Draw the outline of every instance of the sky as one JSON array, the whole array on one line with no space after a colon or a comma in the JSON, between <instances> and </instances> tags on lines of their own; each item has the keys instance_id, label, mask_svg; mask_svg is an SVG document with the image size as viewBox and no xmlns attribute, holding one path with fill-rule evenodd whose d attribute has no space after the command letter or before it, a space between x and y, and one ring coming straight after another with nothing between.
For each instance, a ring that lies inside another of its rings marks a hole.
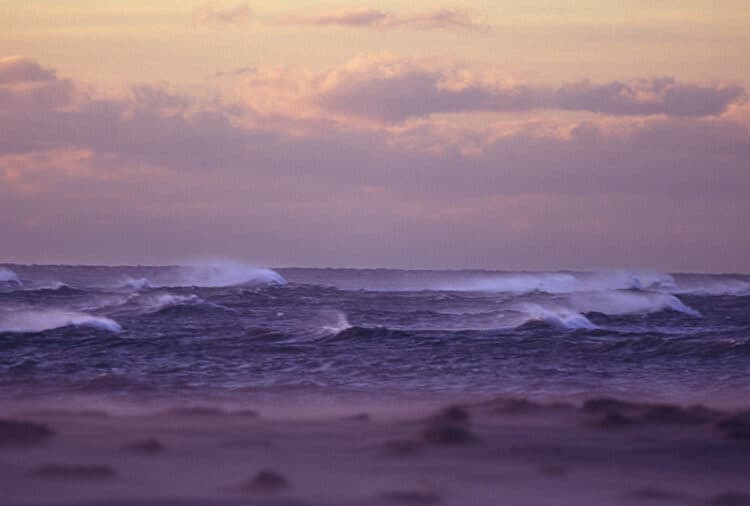
<instances>
[{"instance_id":1,"label":"sky","mask_svg":"<svg viewBox=\"0 0 750 506\"><path fill-rule=\"evenodd\" d=\"M230 1L0 0L0 263L172 264L207 258L229 258L266 266L525 269L641 269L676 272L750 272L750 64L750 0L504 1L381 0L377 2L320 0Z\"/></svg>"}]
</instances>

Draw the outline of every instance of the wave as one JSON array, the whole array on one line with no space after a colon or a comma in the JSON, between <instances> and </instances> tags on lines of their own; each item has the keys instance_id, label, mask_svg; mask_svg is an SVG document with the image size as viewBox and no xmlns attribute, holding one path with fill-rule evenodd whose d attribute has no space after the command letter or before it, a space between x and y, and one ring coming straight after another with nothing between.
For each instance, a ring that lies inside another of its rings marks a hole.
<instances>
[{"instance_id":1,"label":"wave","mask_svg":"<svg viewBox=\"0 0 750 506\"><path fill-rule=\"evenodd\" d=\"M119 285L119 289L123 289L139 291L145 290L153 287L153 286L150 280L146 278L132 278L128 277Z\"/></svg>"},{"instance_id":2,"label":"wave","mask_svg":"<svg viewBox=\"0 0 750 506\"><path fill-rule=\"evenodd\" d=\"M588 313L599 313L606 316L643 315L666 311L673 311L700 319L701 313L670 294L621 290L610 292L592 292L559 296L534 296L533 300L522 301L512 300L499 303L490 311L470 313L463 312L457 313L433 311L420 311L410 314L408 320L404 321L403 314L399 315L401 322L383 320L355 328L383 329L397 331L420 332L504 331L522 328L532 323L540 323L565 330L595 330L601 328L587 317ZM332 311L307 322L314 330L310 332L315 339L341 335L353 327L343 313Z\"/></svg>"},{"instance_id":3,"label":"wave","mask_svg":"<svg viewBox=\"0 0 750 506\"><path fill-rule=\"evenodd\" d=\"M491 274L484 272L445 272L405 273L401 279L390 273L390 278L379 281L374 288L366 286L361 288L378 291L420 291L487 292L521 294L537 293L564 294L582 292L619 290L649 290L669 292L677 286L673 276L659 273L614 271L594 273L552 272L513 272Z\"/></svg>"},{"instance_id":4,"label":"wave","mask_svg":"<svg viewBox=\"0 0 750 506\"><path fill-rule=\"evenodd\" d=\"M322 325L320 331L324 335L336 335L353 327L349 322L345 313L338 311L333 311L326 315L329 320Z\"/></svg>"},{"instance_id":5,"label":"wave","mask_svg":"<svg viewBox=\"0 0 750 506\"><path fill-rule=\"evenodd\" d=\"M524 321L514 326L517 328L526 325L530 322L543 322L553 326L565 329L584 329L591 330L599 328L582 314L568 309L550 309L537 304L523 304L522 310L526 317Z\"/></svg>"},{"instance_id":6,"label":"wave","mask_svg":"<svg viewBox=\"0 0 750 506\"><path fill-rule=\"evenodd\" d=\"M553 294L559 294L596 291L669 289L675 286L674 278L666 274L615 272L608 273L534 273L504 274L457 284L452 287L444 288L455 291L477 291L523 293L541 292Z\"/></svg>"},{"instance_id":7,"label":"wave","mask_svg":"<svg viewBox=\"0 0 750 506\"><path fill-rule=\"evenodd\" d=\"M622 291L571 294L568 299L572 309L581 313L595 312L613 316L632 314L649 314L667 310L671 310L695 317L701 317L701 313L693 308L683 303L680 299L673 295L661 293Z\"/></svg>"},{"instance_id":8,"label":"wave","mask_svg":"<svg viewBox=\"0 0 750 506\"><path fill-rule=\"evenodd\" d=\"M10 269L4 267L0 267L0 285L8 284L7 285L23 286L23 284L15 272Z\"/></svg>"},{"instance_id":9,"label":"wave","mask_svg":"<svg viewBox=\"0 0 750 506\"><path fill-rule=\"evenodd\" d=\"M164 282L160 286L189 287L223 287L268 285L272 284L281 285L287 284L286 280L276 272L270 269L253 267L235 262L226 261L222 262L203 265L183 266L177 268L174 276Z\"/></svg>"},{"instance_id":10,"label":"wave","mask_svg":"<svg viewBox=\"0 0 750 506\"><path fill-rule=\"evenodd\" d=\"M95 316L87 313L57 309L16 309L6 309L0 315L0 332L15 333L36 333L71 326L83 326L111 332L122 332L122 327L115 321L105 317Z\"/></svg>"},{"instance_id":11,"label":"wave","mask_svg":"<svg viewBox=\"0 0 750 506\"><path fill-rule=\"evenodd\" d=\"M744 280L728 278L711 279L691 280L681 281L676 289L673 293L685 295L712 296L746 296L750 295L750 282Z\"/></svg>"},{"instance_id":12,"label":"wave","mask_svg":"<svg viewBox=\"0 0 750 506\"><path fill-rule=\"evenodd\" d=\"M149 312L158 312L177 307L206 307L222 309L228 309L223 306L209 302L195 294L183 295L179 295L168 293L154 295L148 299L147 306Z\"/></svg>"},{"instance_id":13,"label":"wave","mask_svg":"<svg viewBox=\"0 0 750 506\"><path fill-rule=\"evenodd\" d=\"M46 292L69 293L82 293L86 290L75 288L67 284L60 281L52 281L47 283L31 286L33 285L27 285L23 290L27 292Z\"/></svg>"}]
</instances>

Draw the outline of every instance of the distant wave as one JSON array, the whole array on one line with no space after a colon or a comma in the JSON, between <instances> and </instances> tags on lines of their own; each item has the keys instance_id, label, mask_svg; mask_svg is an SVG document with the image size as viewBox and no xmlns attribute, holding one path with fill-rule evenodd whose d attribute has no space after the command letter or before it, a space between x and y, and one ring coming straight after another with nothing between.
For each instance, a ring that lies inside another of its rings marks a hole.
<instances>
[{"instance_id":1,"label":"distant wave","mask_svg":"<svg viewBox=\"0 0 750 506\"><path fill-rule=\"evenodd\" d=\"M691 280L681 282L673 293L688 295L711 296L720 296L724 295L733 296L746 296L750 295L750 282L744 280L729 278L707 278L709 279Z\"/></svg>"},{"instance_id":2,"label":"distant wave","mask_svg":"<svg viewBox=\"0 0 750 506\"><path fill-rule=\"evenodd\" d=\"M15 272L9 269L4 267L0 267L0 285L6 284L9 285L22 286L23 284Z\"/></svg>"},{"instance_id":3,"label":"distant wave","mask_svg":"<svg viewBox=\"0 0 750 506\"><path fill-rule=\"evenodd\" d=\"M651 290L668 292L677 286L673 276L666 274L643 272L621 272L582 273L562 272L541 272L537 273L523 272L492 273L476 272L441 272L414 274L410 273L402 279L393 276L390 283L382 283L373 287L364 286L361 288L379 291L424 291L489 292L519 294L538 293L563 294L581 292L618 290Z\"/></svg>"},{"instance_id":4,"label":"distant wave","mask_svg":"<svg viewBox=\"0 0 750 506\"><path fill-rule=\"evenodd\" d=\"M453 291L477 291L523 293L542 292L556 294L595 291L620 290L638 290L672 288L675 284L673 277L665 274L614 272L609 273L584 273L580 274L566 273L525 273L501 274L456 282L442 284L437 289Z\"/></svg>"},{"instance_id":5,"label":"distant wave","mask_svg":"<svg viewBox=\"0 0 750 506\"><path fill-rule=\"evenodd\" d=\"M271 269L252 267L241 263L229 261L223 261L208 264L171 267L155 273L153 277L124 277L116 286L120 289L136 291L142 291L153 288L184 287L199 287L212 288L242 286L258 286L274 284L283 285L287 283L283 277Z\"/></svg>"},{"instance_id":6,"label":"distant wave","mask_svg":"<svg viewBox=\"0 0 750 506\"><path fill-rule=\"evenodd\" d=\"M240 263L232 262L223 262L214 264L180 267L178 271L178 286L221 287L248 285L278 284L285 285L286 281L283 277L271 269L251 267Z\"/></svg>"},{"instance_id":7,"label":"distant wave","mask_svg":"<svg viewBox=\"0 0 750 506\"><path fill-rule=\"evenodd\" d=\"M51 281L41 284L28 284L22 289L26 292L84 292L84 290L75 288L65 283L58 281Z\"/></svg>"},{"instance_id":8,"label":"distant wave","mask_svg":"<svg viewBox=\"0 0 750 506\"><path fill-rule=\"evenodd\" d=\"M160 293L147 298L144 304L149 312L158 312L177 307L201 307L224 309L228 308L209 302L195 294L181 295L166 293Z\"/></svg>"},{"instance_id":9,"label":"distant wave","mask_svg":"<svg viewBox=\"0 0 750 506\"><path fill-rule=\"evenodd\" d=\"M36 333L69 326L84 326L112 332L119 332L123 329L117 322L105 317L95 316L87 313L57 309L26 309L16 308L12 309L6 308L0 315L0 332L19 333Z\"/></svg>"},{"instance_id":10,"label":"distant wave","mask_svg":"<svg viewBox=\"0 0 750 506\"><path fill-rule=\"evenodd\" d=\"M149 279L145 278L132 278L128 277L120 284L119 288L139 291L147 289L152 288L152 285Z\"/></svg>"}]
</instances>

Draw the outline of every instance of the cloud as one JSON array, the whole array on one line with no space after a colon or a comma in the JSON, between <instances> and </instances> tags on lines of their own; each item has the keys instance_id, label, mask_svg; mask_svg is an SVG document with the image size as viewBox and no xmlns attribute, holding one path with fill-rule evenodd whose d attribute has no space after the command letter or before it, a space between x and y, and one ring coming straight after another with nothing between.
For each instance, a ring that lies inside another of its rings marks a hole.
<instances>
[{"instance_id":1,"label":"cloud","mask_svg":"<svg viewBox=\"0 0 750 506\"><path fill-rule=\"evenodd\" d=\"M8 58L0 58L0 113L21 109L26 110L57 108L72 105L76 98L76 91L73 81L66 79L59 79L54 71L43 67L35 61L27 58L19 57L10 57Z\"/></svg>"},{"instance_id":2,"label":"cloud","mask_svg":"<svg viewBox=\"0 0 750 506\"><path fill-rule=\"evenodd\" d=\"M264 112L249 108L246 119L229 116L215 103L182 96L154 85L118 95L88 95L68 80L77 97L61 105L48 101L31 108L15 100L0 113L0 238L0 257L25 261L97 261L154 262L178 261L187 254L247 254L271 264L433 266L529 268L642 266L673 269L749 270L750 239L736 218L750 214L746 190L750 185L750 127L747 102L733 102L731 110L719 115L587 115L583 118L549 118L547 114L498 119L467 127L449 117L430 118L431 105L414 107L416 119L380 128L355 128L321 122L300 134L286 128L298 119L290 109L289 123L268 121ZM297 83L281 90L278 101L291 94L302 96L301 103L358 82L394 76L400 87L435 88L450 96L439 108L464 111L469 103L492 104L499 99L487 90L514 86L456 71L430 70L411 76L409 62L374 65L359 64L294 81L293 75L261 69L241 79L265 76L269 88L277 81ZM558 100L552 92L539 98L537 86L530 95L502 107L528 107L526 101ZM633 89L659 90L680 84L650 85L629 83ZM15 85L5 85L9 94L23 94Z\"/></svg>"},{"instance_id":3,"label":"cloud","mask_svg":"<svg viewBox=\"0 0 750 506\"><path fill-rule=\"evenodd\" d=\"M632 83L614 82L597 85L586 81L564 85L553 92L552 105L562 109L590 111L616 115L634 115L665 114L675 116L706 116L720 114L733 102L746 95L743 87L721 84L709 86L677 82L674 78L640 79Z\"/></svg>"},{"instance_id":4,"label":"cloud","mask_svg":"<svg viewBox=\"0 0 750 506\"><path fill-rule=\"evenodd\" d=\"M487 25L478 22L470 12L459 9L438 9L407 15L400 15L371 8L336 12L297 20L298 23L322 26L335 26L355 28L368 27L387 29L405 27L410 27L420 29L488 29Z\"/></svg>"},{"instance_id":5,"label":"cloud","mask_svg":"<svg viewBox=\"0 0 750 506\"><path fill-rule=\"evenodd\" d=\"M241 93L247 105L258 111L292 113L343 120L351 119L392 124L437 114L488 112L516 112L541 110L579 111L614 116L639 116L660 115L693 117L714 116L722 113L732 104L746 96L745 88L737 85L684 83L672 78L649 78L626 82L593 83L587 80L552 87L510 81L486 71L479 72L466 68L388 57L377 58L359 57L339 66L315 73L294 71L289 69L258 69L240 82Z\"/></svg>"},{"instance_id":6,"label":"cloud","mask_svg":"<svg viewBox=\"0 0 750 506\"><path fill-rule=\"evenodd\" d=\"M151 85L139 85L131 87L131 92L136 103L145 109L166 111L173 110L179 110L187 108L195 102L193 98L185 95L172 93L162 88Z\"/></svg>"},{"instance_id":7,"label":"cloud","mask_svg":"<svg viewBox=\"0 0 750 506\"><path fill-rule=\"evenodd\" d=\"M33 83L54 81L57 79L54 71L44 68L36 62L30 59L17 56L0 58L0 85L20 83Z\"/></svg>"},{"instance_id":8,"label":"cloud","mask_svg":"<svg viewBox=\"0 0 750 506\"><path fill-rule=\"evenodd\" d=\"M226 7L217 2L213 2L204 5L196 9L193 16L196 23L217 27L246 25L252 20L251 11L247 3L240 3L234 6Z\"/></svg>"}]
</instances>

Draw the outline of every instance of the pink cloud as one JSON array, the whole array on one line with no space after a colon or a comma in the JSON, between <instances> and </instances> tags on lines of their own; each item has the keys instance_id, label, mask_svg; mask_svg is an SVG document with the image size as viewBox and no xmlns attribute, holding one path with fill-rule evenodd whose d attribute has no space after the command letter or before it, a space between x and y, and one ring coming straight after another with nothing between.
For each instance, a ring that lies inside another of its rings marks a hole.
<instances>
[{"instance_id":1,"label":"pink cloud","mask_svg":"<svg viewBox=\"0 0 750 506\"><path fill-rule=\"evenodd\" d=\"M647 78L626 82L593 83L587 80L555 86L546 86L514 82L487 71L478 72L467 68L395 58L376 58L357 58L341 65L317 72L302 72L291 69L257 69L239 82L238 89L243 102L253 110L266 114L281 114L332 119L337 121L397 124L413 118L422 118L437 114L492 112L528 112L538 110L579 111L611 116L641 116L660 115L694 117L719 115L747 95L742 86L719 83L702 84L681 82L673 78Z\"/></svg>"},{"instance_id":2,"label":"pink cloud","mask_svg":"<svg viewBox=\"0 0 750 506\"><path fill-rule=\"evenodd\" d=\"M54 71L49 69L44 68L36 62L30 59L16 56L0 58L0 84L19 83L29 83L54 81L57 79Z\"/></svg>"},{"instance_id":3,"label":"pink cloud","mask_svg":"<svg viewBox=\"0 0 750 506\"><path fill-rule=\"evenodd\" d=\"M437 9L413 14L401 15L370 8L344 11L316 16L299 20L300 23L324 26L335 26L359 28L364 27L370 27L386 29L404 27L410 27L420 29L487 29L487 26L479 22L467 11L456 9Z\"/></svg>"},{"instance_id":4,"label":"pink cloud","mask_svg":"<svg viewBox=\"0 0 750 506\"><path fill-rule=\"evenodd\" d=\"M587 115L587 119L549 120L542 115L468 128L447 118L431 119L429 105L419 105L420 120L381 128L355 128L324 122L301 133L288 130L297 118L266 124L264 114L246 110L247 118L230 116L224 108L154 86L134 89L133 93L98 99L83 93L63 105L45 100L30 108L13 98L0 114L0 237L0 257L42 261L42 251L64 252L46 261L113 261L146 262L180 260L180 254L247 254L274 264L529 267L581 267L634 265L675 269L749 270L750 240L736 217L750 215L746 189L750 186L750 125L743 123L749 105L737 101L722 115ZM407 64L351 67L311 77L297 89L282 89L278 101L293 91L304 104L356 83L396 77L419 87ZM470 103L497 100L493 94L475 96L465 90L495 90L493 81L437 71L416 76L452 97L439 107L465 111ZM671 80L662 85L630 84L638 100L668 101L659 94L678 83ZM25 93L15 85L2 85L11 96ZM57 78L42 83L75 82Z\"/></svg>"}]
</instances>

